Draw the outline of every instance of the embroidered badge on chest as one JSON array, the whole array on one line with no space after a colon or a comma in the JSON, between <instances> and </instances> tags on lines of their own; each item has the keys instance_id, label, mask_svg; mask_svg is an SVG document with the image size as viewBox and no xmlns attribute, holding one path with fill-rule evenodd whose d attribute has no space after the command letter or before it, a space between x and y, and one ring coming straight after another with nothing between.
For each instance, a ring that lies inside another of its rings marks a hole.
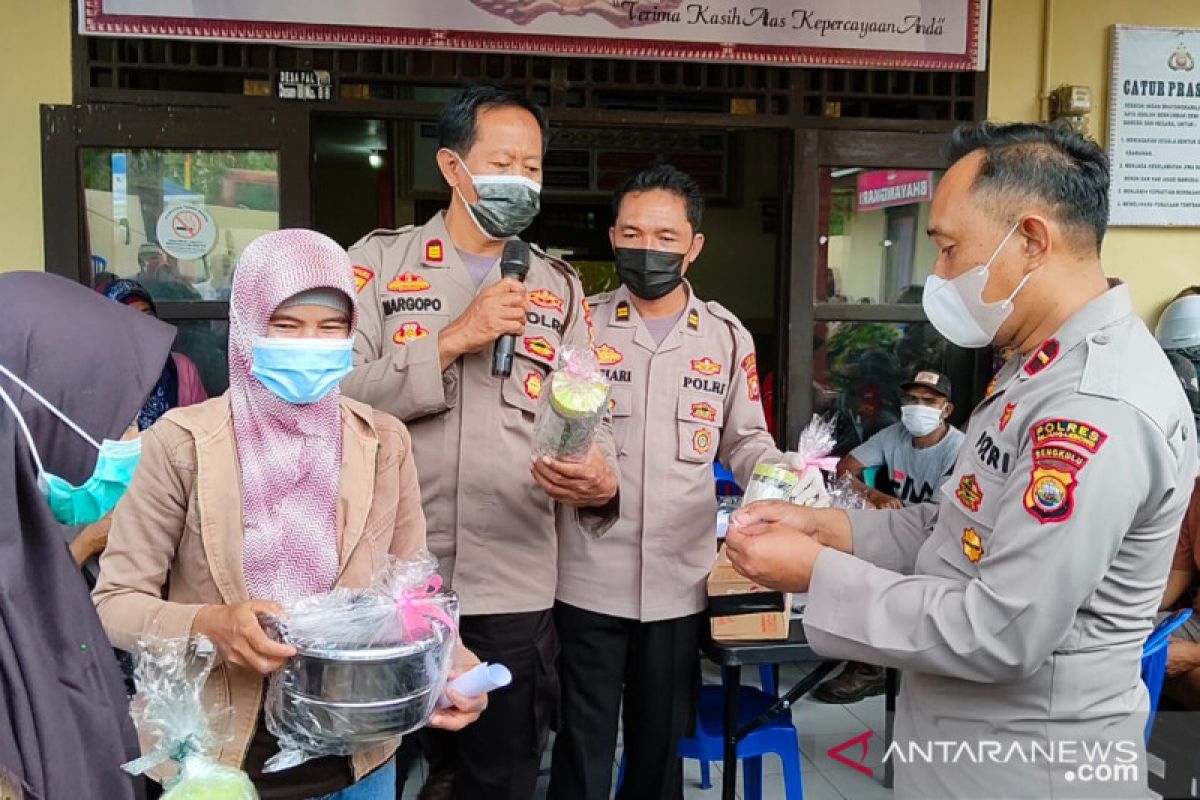
<instances>
[{"instance_id":1,"label":"embroidered badge on chest","mask_svg":"<svg viewBox=\"0 0 1200 800\"><path fill-rule=\"evenodd\" d=\"M540 308L560 311L564 310L563 300L557 295L546 289L539 289L530 293L528 297L531 304Z\"/></svg>"},{"instance_id":2,"label":"embroidered badge on chest","mask_svg":"<svg viewBox=\"0 0 1200 800\"><path fill-rule=\"evenodd\" d=\"M715 422L717 417L717 410L712 404L705 402L691 404L690 413L693 419L709 422Z\"/></svg>"},{"instance_id":3,"label":"embroidered badge on chest","mask_svg":"<svg viewBox=\"0 0 1200 800\"><path fill-rule=\"evenodd\" d=\"M549 340L542 336L536 337L523 337L523 346L527 353L547 360L553 362L556 352L555 347L551 344Z\"/></svg>"},{"instance_id":4,"label":"embroidered badge on chest","mask_svg":"<svg viewBox=\"0 0 1200 800\"><path fill-rule=\"evenodd\" d=\"M631 313L629 302L622 301L617 304L614 314L615 321L629 321Z\"/></svg>"},{"instance_id":5,"label":"embroidered badge on chest","mask_svg":"<svg viewBox=\"0 0 1200 800\"><path fill-rule=\"evenodd\" d=\"M719 374L722 368L721 364L707 356L703 358L690 361L692 371L704 376L713 376Z\"/></svg>"},{"instance_id":6,"label":"embroidered badge on chest","mask_svg":"<svg viewBox=\"0 0 1200 800\"><path fill-rule=\"evenodd\" d=\"M526 377L523 384L526 395L531 399L536 400L540 398L543 384L542 377L539 373L531 371Z\"/></svg>"},{"instance_id":7,"label":"embroidered badge on chest","mask_svg":"<svg viewBox=\"0 0 1200 800\"><path fill-rule=\"evenodd\" d=\"M414 321L402 323L397 330L393 337L394 343L403 346L415 341L428 337L430 332L418 322Z\"/></svg>"},{"instance_id":8,"label":"embroidered badge on chest","mask_svg":"<svg viewBox=\"0 0 1200 800\"><path fill-rule=\"evenodd\" d=\"M955 493L956 497L963 506L973 512L979 512L983 498L983 492L974 473L965 475L961 478Z\"/></svg>"},{"instance_id":9,"label":"embroidered badge on chest","mask_svg":"<svg viewBox=\"0 0 1200 800\"><path fill-rule=\"evenodd\" d=\"M617 349L606 343L601 345L595 351L600 364L606 366L612 366L620 363L623 359L623 354Z\"/></svg>"},{"instance_id":10,"label":"embroidered badge on chest","mask_svg":"<svg viewBox=\"0 0 1200 800\"><path fill-rule=\"evenodd\" d=\"M387 286L388 291L395 293L417 293L426 291L431 288L430 282L420 275L416 273L409 271L396 276Z\"/></svg>"},{"instance_id":11,"label":"embroidered badge on chest","mask_svg":"<svg viewBox=\"0 0 1200 800\"><path fill-rule=\"evenodd\" d=\"M704 455L708 453L712 445L713 439L712 431L707 428L702 427L695 431L692 438L692 445L694 452L700 455Z\"/></svg>"},{"instance_id":12,"label":"embroidered badge on chest","mask_svg":"<svg viewBox=\"0 0 1200 800\"><path fill-rule=\"evenodd\" d=\"M700 317L698 313L694 308L688 311L687 322L687 326L690 331L698 331L700 321Z\"/></svg>"},{"instance_id":13,"label":"embroidered badge on chest","mask_svg":"<svg viewBox=\"0 0 1200 800\"><path fill-rule=\"evenodd\" d=\"M984 553L982 542L977 532L974 528L968 527L963 532L961 539L961 543L964 555L972 563L978 563L982 557Z\"/></svg>"}]
</instances>

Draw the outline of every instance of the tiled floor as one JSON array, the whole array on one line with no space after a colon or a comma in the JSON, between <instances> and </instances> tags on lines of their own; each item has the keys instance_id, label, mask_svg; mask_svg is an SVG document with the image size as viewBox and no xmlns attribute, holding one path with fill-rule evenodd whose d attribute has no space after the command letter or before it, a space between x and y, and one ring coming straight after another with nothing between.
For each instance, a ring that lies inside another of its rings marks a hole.
<instances>
[{"instance_id":1,"label":"tiled floor","mask_svg":"<svg viewBox=\"0 0 1200 800\"><path fill-rule=\"evenodd\" d=\"M805 800L882 800L892 797L892 792L882 786L882 758L884 733L884 698L879 696L848 706L826 705L805 698L792 707L793 718L799 734ZM875 771L874 778L836 761L826 754L830 748L868 730L872 731L866 764ZM722 776L720 763L711 764L712 789L700 789L699 763L688 759L685 763L685 800L707 800L720 798ZM783 800L785 796L779 759L769 756L764 759L764 800ZM423 779L423 765L418 762L406 785L404 797L414 799ZM793 685L804 673L790 665L783 668L780 683L785 688ZM546 753L536 799L544 798L548 780L550 755ZM706 668L705 683L718 683L717 672ZM742 777L739 773L738 798L742 800ZM752 670L746 669L744 680L753 681ZM614 763L614 784L617 767Z\"/></svg>"}]
</instances>

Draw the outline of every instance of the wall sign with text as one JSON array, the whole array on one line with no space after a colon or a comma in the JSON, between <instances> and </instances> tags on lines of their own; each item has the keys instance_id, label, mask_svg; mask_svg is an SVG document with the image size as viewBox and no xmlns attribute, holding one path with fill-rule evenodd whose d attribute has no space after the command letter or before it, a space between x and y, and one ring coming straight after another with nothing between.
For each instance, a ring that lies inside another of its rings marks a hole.
<instances>
[{"instance_id":1,"label":"wall sign with text","mask_svg":"<svg viewBox=\"0 0 1200 800\"><path fill-rule=\"evenodd\" d=\"M138 36L376 47L396 47L652 59L962 71L985 69L988 0L585 0L356 0L352 3L319 0L80 0L79 28L86 35Z\"/></svg>"},{"instance_id":2,"label":"wall sign with text","mask_svg":"<svg viewBox=\"0 0 1200 800\"><path fill-rule=\"evenodd\" d=\"M1114 226L1200 226L1200 67L1200 29L1166 29L1117 25L1113 27L1108 133L1108 151L1111 162L1110 224Z\"/></svg>"}]
</instances>

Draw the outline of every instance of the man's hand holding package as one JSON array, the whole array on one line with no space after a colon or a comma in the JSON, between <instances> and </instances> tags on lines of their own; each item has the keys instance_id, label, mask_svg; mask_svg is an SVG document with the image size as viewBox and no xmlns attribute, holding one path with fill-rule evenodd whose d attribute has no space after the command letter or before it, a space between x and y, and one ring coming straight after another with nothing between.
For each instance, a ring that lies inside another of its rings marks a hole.
<instances>
[{"instance_id":1,"label":"man's hand holding package","mask_svg":"<svg viewBox=\"0 0 1200 800\"><path fill-rule=\"evenodd\" d=\"M532 461L531 470L535 481L557 502L576 507L596 507L604 505L616 495L619 487L619 481L597 445L593 444L583 461L569 461L556 459L545 456L536 458Z\"/></svg>"},{"instance_id":2,"label":"man's hand holding package","mask_svg":"<svg viewBox=\"0 0 1200 800\"><path fill-rule=\"evenodd\" d=\"M825 486L825 481L820 469L814 466L803 467L799 482L792 491L791 500L794 505L815 508L828 508L832 502Z\"/></svg>"},{"instance_id":3,"label":"man's hand holding package","mask_svg":"<svg viewBox=\"0 0 1200 800\"><path fill-rule=\"evenodd\" d=\"M746 577L765 587L782 591L807 592L816 560L827 546L852 553L852 536L848 517L840 510L807 508L781 501L765 501L750 504L732 515L726 541L726 551L735 568Z\"/></svg>"}]
</instances>

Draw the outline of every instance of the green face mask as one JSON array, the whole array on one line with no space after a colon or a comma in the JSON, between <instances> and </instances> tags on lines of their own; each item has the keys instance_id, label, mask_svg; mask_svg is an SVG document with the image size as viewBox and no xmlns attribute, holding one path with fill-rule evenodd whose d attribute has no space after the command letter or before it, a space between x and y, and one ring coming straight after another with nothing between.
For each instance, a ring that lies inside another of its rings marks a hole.
<instances>
[{"instance_id":1,"label":"green face mask","mask_svg":"<svg viewBox=\"0 0 1200 800\"><path fill-rule=\"evenodd\" d=\"M31 433L16 404L4 389L0 387L0 398L14 415L27 441L38 469L38 485L56 519L66 525L86 525L98 521L110 512L127 490L141 457L141 440L121 441L108 440L98 443L75 423L4 366L0 364L0 372L19 385L80 436L99 451L99 456L91 477L79 487L45 470Z\"/></svg>"}]
</instances>

